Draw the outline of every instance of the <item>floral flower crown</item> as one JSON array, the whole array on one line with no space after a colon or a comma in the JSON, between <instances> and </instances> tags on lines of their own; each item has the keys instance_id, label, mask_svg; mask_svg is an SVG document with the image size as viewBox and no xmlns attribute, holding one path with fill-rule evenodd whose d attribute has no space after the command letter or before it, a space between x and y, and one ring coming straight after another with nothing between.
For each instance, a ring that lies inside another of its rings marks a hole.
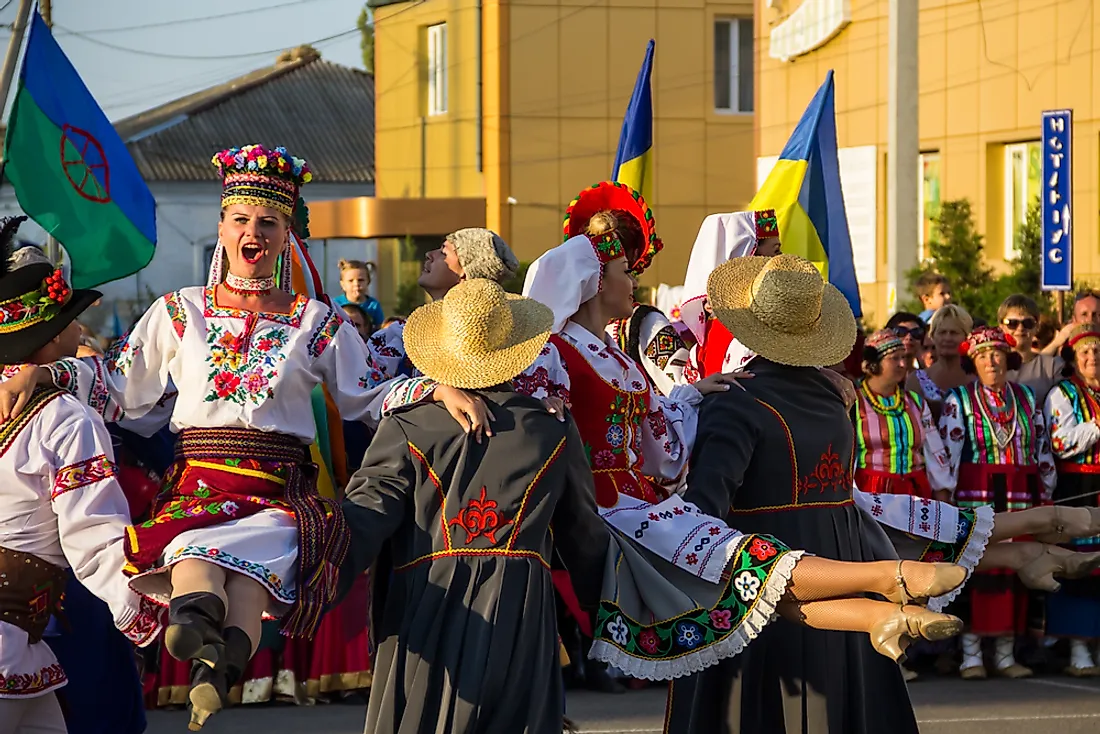
<instances>
[{"instance_id":1,"label":"floral flower crown","mask_svg":"<svg viewBox=\"0 0 1100 734\"><path fill-rule=\"evenodd\" d=\"M245 204L271 207L289 216L293 215L298 199L298 192L301 186L313 180L313 174L305 160L290 155L284 147L268 149L261 145L250 145L240 148L232 148L219 152L211 159L223 181L222 208L235 204Z\"/></svg>"}]
</instances>

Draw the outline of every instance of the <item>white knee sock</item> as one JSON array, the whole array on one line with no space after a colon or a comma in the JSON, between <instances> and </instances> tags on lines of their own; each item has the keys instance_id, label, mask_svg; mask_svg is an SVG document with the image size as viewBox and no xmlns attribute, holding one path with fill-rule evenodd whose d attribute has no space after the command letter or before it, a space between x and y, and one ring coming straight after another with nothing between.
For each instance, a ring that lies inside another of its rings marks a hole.
<instances>
[{"instance_id":1,"label":"white knee sock","mask_svg":"<svg viewBox=\"0 0 1100 734\"><path fill-rule=\"evenodd\" d=\"M1073 640L1071 643L1071 667L1079 669L1083 669L1095 667L1095 663L1086 642L1082 640Z\"/></svg>"}]
</instances>

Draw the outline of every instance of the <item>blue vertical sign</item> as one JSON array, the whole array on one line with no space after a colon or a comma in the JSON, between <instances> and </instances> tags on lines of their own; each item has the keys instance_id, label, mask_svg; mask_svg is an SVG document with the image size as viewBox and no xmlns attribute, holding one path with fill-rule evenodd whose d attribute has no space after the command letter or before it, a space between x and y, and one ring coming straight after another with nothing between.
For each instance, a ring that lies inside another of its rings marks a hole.
<instances>
[{"instance_id":1,"label":"blue vertical sign","mask_svg":"<svg viewBox=\"0 0 1100 734\"><path fill-rule=\"evenodd\" d=\"M1042 181L1041 200L1042 222L1041 275L1041 289L1045 291L1070 291L1073 285L1071 217L1072 203L1072 110L1044 111L1042 118Z\"/></svg>"}]
</instances>

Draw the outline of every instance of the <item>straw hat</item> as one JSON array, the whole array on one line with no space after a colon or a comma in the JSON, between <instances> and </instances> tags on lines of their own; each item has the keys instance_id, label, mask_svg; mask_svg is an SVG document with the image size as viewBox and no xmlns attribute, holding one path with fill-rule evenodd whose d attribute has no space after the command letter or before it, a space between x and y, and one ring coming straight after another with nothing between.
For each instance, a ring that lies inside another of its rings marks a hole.
<instances>
[{"instance_id":1,"label":"straw hat","mask_svg":"<svg viewBox=\"0 0 1100 734\"><path fill-rule=\"evenodd\" d=\"M486 388L510 381L533 363L546 343L553 324L553 313L550 308L534 300L505 292L499 284L486 279L474 279L463 282L451 289L443 299L421 307L411 314L404 327L404 342L407 353L415 367L428 377L443 384L464 389Z\"/></svg>"},{"instance_id":2,"label":"straw hat","mask_svg":"<svg viewBox=\"0 0 1100 734\"><path fill-rule=\"evenodd\" d=\"M793 255L782 254L774 257L744 257L725 263L714 270L708 280L707 297L715 316L744 345L766 359L790 366L820 366L840 363L849 356L857 333L855 318L845 298L837 288L825 282L816 267L807 260Z\"/></svg>"}]
</instances>

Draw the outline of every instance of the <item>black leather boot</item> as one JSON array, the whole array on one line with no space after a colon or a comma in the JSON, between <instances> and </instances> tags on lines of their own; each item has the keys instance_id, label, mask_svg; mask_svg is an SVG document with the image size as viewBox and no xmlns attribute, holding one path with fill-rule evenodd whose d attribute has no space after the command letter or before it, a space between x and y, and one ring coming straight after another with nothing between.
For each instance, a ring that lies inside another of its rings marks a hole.
<instances>
[{"instance_id":1,"label":"black leather boot","mask_svg":"<svg viewBox=\"0 0 1100 734\"><path fill-rule=\"evenodd\" d=\"M224 630L225 650L225 660L227 685L230 689L241 680L252 654L252 644L250 638L240 627L229 627Z\"/></svg>"},{"instance_id":2,"label":"black leather boot","mask_svg":"<svg viewBox=\"0 0 1100 734\"><path fill-rule=\"evenodd\" d=\"M193 660L191 670L191 685L189 696L190 721L188 727L191 732L200 731L209 718L228 705L228 670L224 661L216 667L211 667L199 660Z\"/></svg>"},{"instance_id":3,"label":"black leather boot","mask_svg":"<svg viewBox=\"0 0 1100 734\"><path fill-rule=\"evenodd\" d=\"M179 661L200 660L208 667L215 667L224 654L224 641L221 630L226 612L225 605L217 595L206 591L182 595L171 599L170 606L169 626L165 633L165 647L172 656Z\"/></svg>"}]
</instances>

